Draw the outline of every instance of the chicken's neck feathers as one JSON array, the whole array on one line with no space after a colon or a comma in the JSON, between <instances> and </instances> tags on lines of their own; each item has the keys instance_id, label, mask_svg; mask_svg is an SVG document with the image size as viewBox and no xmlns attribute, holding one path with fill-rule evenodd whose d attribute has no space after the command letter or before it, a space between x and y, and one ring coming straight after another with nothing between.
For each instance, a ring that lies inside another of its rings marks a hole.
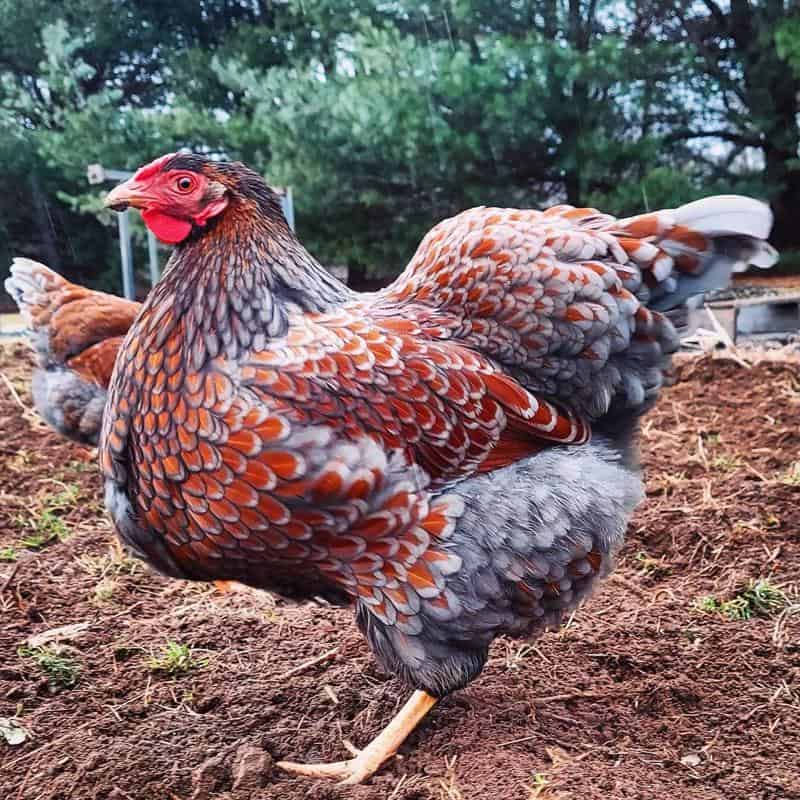
<instances>
[{"instance_id":1,"label":"chicken's neck feathers","mask_svg":"<svg viewBox=\"0 0 800 800\"><path fill-rule=\"evenodd\" d=\"M219 355L234 359L245 351L263 349L269 342L286 336L291 310L310 313L330 310L352 298L354 294L319 264L296 238L283 220L233 220L221 220L175 249L162 278L146 301L144 317L153 325L160 325L167 316L182 327L185 354L195 370ZM164 329L159 338L165 341L170 332ZM173 312L168 315L158 313L165 308Z\"/></svg>"}]
</instances>

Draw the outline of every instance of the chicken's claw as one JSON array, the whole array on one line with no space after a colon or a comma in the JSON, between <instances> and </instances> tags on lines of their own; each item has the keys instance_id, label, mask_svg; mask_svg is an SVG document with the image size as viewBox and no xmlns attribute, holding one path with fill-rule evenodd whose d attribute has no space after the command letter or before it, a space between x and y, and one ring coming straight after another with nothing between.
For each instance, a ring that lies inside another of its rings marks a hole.
<instances>
[{"instance_id":1,"label":"chicken's claw","mask_svg":"<svg viewBox=\"0 0 800 800\"><path fill-rule=\"evenodd\" d=\"M365 751L361 751L357 757L348 760L330 763L308 764L281 761L277 763L278 767L288 772L307 777L338 780L341 785L351 785L361 783L375 773L382 764L384 759L379 756L372 758L365 758Z\"/></svg>"},{"instance_id":2,"label":"chicken's claw","mask_svg":"<svg viewBox=\"0 0 800 800\"><path fill-rule=\"evenodd\" d=\"M383 763L393 756L402 743L436 702L436 698L418 689L385 728L367 747L360 751L346 743L347 749L354 753L354 758L348 760L323 764L306 764L282 761L277 763L278 767L288 772L314 778L338 779L341 785L351 785L361 783L373 775Z\"/></svg>"}]
</instances>

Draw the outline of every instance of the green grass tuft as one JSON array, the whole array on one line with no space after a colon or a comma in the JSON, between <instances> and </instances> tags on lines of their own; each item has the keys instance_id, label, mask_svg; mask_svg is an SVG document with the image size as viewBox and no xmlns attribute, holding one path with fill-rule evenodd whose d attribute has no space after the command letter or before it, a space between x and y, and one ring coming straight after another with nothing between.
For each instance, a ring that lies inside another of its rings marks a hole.
<instances>
[{"instance_id":1,"label":"green grass tuft","mask_svg":"<svg viewBox=\"0 0 800 800\"><path fill-rule=\"evenodd\" d=\"M710 465L713 469L724 472L731 472L739 469L743 467L743 462L738 456L727 454L722 454L711 459Z\"/></svg>"},{"instance_id":2,"label":"green grass tuft","mask_svg":"<svg viewBox=\"0 0 800 800\"><path fill-rule=\"evenodd\" d=\"M47 497L43 504L45 509L51 511L68 511L75 507L80 496L81 490L79 485L75 484L64 484L64 490L48 497Z\"/></svg>"},{"instance_id":3,"label":"green grass tuft","mask_svg":"<svg viewBox=\"0 0 800 800\"><path fill-rule=\"evenodd\" d=\"M785 485L795 486L800 485L800 461L793 464L779 479L779 482Z\"/></svg>"},{"instance_id":4,"label":"green grass tuft","mask_svg":"<svg viewBox=\"0 0 800 800\"><path fill-rule=\"evenodd\" d=\"M721 607L720 601L710 595L704 596L697 599L694 604L695 609L703 613L715 613L720 611Z\"/></svg>"},{"instance_id":5,"label":"green grass tuft","mask_svg":"<svg viewBox=\"0 0 800 800\"><path fill-rule=\"evenodd\" d=\"M46 498L39 507L17 517L16 523L25 534L19 540L20 546L32 549L39 549L55 541L65 541L69 536L68 527L60 515L70 510L76 506L80 493L80 487L75 484L66 484L63 490Z\"/></svg>"},{"instance_id":6,"label":"green grass tuft","mask_svg":"<svg viewBox=\"0 0 800 800\"><path fill-rule=\"evenodd\" d=\"M550 786L550 782L544 773L534 773L532 777L532 783L529 789L529 800L534 800L543 796L547 793Z\"/></svg>"},{"instance_id":7,"label":"green grass tuft","mask_svg":"<svg viewBox=\"0 0 800 800\"><path fill-rule=\"evenodd\" d=\"M154 672L162 672L172 675L184 674L192 670L204 667L208 664L208 660L195 658L192 654L190 646L169 641L158 656L152 656L148 661L148 668Z\"/></svg>"},{"instance_id":8,"label":"green grass tuft","mask_svg":"<svg viewBox=\"0 0 800 800\"><path fill-rule=\"evenodd\" d=\"M67 527L63 520L50 510L45 510L37 515L32 515L25 519L18 519L20 526L31 532L19 539L20 546L32 549L39 549L54 541L65 541L69 535Z\"/></svg>"},{"instance_id":9,"label":"green grass tuft","mask_svg":"<svg viewBox=\"0 0 800 800\"><path fill-rule=\"evenodd\" d=\"M92 597L93 602L100 605L110 602L113 597L118 585L116 581L112 578L103 578L95 585Z\"/></svg>"},{"instance_id":10,"label":"green grass tuft","mask_svg":"<svg viewBox=\"0 0 800 800\"><path fill-rule=\"evenodd\" d=\"M6 547L0 548L0 562L13 562L17 560L17 553L14 547Z\"/></svg>"},{"instance_id":11,"label":"green grass tuft","mask_svg":"<svg viewBox=\"0 0 800 800\"><path fill-rule=\"evenodd\" d=\"M47 645L35 647L23 646L17 650L19 656L34 662L47 677L49 685L55 689L66 689L74 687L79 680L81 669L77 661L60 647L56 645Z\"/></svg>"},{"instance_id":12,"label":"green grass tuft","mask_svg":"<svg viewBox=\"0 0 800 800\"><path fill-rule=\"evenodd\" d=\"M656 559L652 557L645 551L638 551L634 557L640 568L641 574L654 578L660 578L668 575L671 571L671 567L661 559Z\"/></svg>"},{"instance_id":13,"label":"green grass tuft","mask_svg":"<svg viewBox=\"0 0 800 800\"><path fill-rule=\"evenodd\" d=\"M788 599L785 593L765 579L761 579L757 581L750 581L729 599L721 600L712 596L700 597L695 604L695 608L702 613L719 613L733 620L746 620L756 617L770 617L775 615L788 604Z\"/></svg>"}]
</instances>

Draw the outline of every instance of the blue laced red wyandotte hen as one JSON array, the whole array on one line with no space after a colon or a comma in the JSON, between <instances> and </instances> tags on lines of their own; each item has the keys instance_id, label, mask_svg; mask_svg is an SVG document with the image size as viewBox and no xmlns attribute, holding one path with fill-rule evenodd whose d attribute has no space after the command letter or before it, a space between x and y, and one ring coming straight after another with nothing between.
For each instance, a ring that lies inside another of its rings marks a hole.
<instances>
[{"instance_id":1,"label":"blue laced red wyandotte hen","mask_svg":"<svg viewBox=\"0 0 800 800\"><path fill-rule=\"evenodd\" d=\"M284 770L356 783L368 778L391 756L437 700L479 676L492 640L500 634L530 637L557 623L608 572L641 489L634 448L638 419L655 401L677 339L664 311L711 285L723 285L739 263L770 263L770 210L760 202L730 195L619 221L594 210L560 206L543 211L477 207L439 224L425 237L408 267L388 288L373 294L354 294L320 266L287 227L277 198L258 175L240 163L220 163L192 154L167 154L109 193L106 204L115 210L136 206L155 235L177 246L160 283L151 292L122 346L112 378L100 448L107 503L121 537L133 552L167 575L194 580L231 579L297 599L318 597L355 606L356 621L379 662L415 692L383 732L354 758L333 764L279 764Z\"/></svg>"}]
</instances>

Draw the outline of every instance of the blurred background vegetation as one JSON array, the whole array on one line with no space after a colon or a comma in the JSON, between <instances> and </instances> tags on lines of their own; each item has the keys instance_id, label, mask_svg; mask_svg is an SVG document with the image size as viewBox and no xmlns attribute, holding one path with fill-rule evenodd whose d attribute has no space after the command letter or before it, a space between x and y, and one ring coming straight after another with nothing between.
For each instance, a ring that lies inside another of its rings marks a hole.
<instances>
[{"instance_id":1,"label":"blurred background vegetation","mask_svg":"<svg viewBox=\"0 0 800 800\"><path fill-rule=\"evenodd\" d=\"M775 243L786 251L785 268L800 267L800 178L798 110L800 91L800 8L791 0L381 0L0 0L0 278L13 254L35 257L80 282L119 291L119 259L115 224L100 206L101 190L86 183L87 164L130 170L162 153L184 147L247 161L275 184L293 185L299 236L325 264L347 264L356 287L393 275L403 266L424 232L437 220L476 203L533 206L561 201L596 206L619 214L672 205L714 192L741 191L770 200L776 214Z\"/></svg>"}]
</instances>

